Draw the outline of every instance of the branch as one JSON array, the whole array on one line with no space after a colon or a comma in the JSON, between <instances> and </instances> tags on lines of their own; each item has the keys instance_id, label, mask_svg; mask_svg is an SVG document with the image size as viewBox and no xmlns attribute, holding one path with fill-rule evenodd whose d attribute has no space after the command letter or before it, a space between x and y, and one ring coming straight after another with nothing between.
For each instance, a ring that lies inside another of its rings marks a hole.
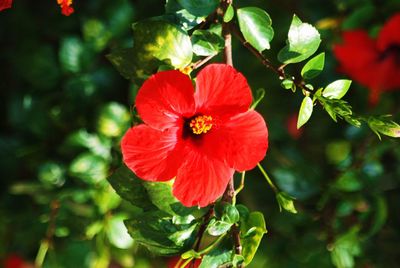
<instances>
[{"instance_id":1,"label":"branch","mask_svg":"<svg viewBox=\"0 0 400 268\"><path fill-rule=\"evenodd\" d=\"M259 59L264 66L271 70L278 75L281 80L285 79L289 79L293 81L297 87L298 87L308 92L312 92L312 90L306 86L305 81L304 83L303 79L299 79L292 77L287 77L284 71L284 67L287 65L282 65L279 67L274 66L268 58L267 58L260 52L249 43L246 41L243 35L238 28L236 24L230 23L229 27L232 33L237 37L244 47L245 47L254 55Z\"/></svg>"},{"instance_id":2,"label":"branch","mask_svg":"<svg viewBox=\"0 0 400 268\"><path fill-rule=\"evenodd\" d=\"M232 53L232 47L231 43L232 39L229 23L222 22L222 34L225 42L224 51L224 60L226 64L233 66ZM240 238L240 231L235 223L231 228L231 233L234 245L235 254L241 255L242 249ZM235 196L234 182L233 177L228 184L224 194L223 195L222 200L232 204L234 202ZM222 12L222 16L224 15L228 7L228 6L232 4L232 0L222 0L221 3ZM237 267L241 268L244 266L240 263Z\"/></svg>"}]
</instances>

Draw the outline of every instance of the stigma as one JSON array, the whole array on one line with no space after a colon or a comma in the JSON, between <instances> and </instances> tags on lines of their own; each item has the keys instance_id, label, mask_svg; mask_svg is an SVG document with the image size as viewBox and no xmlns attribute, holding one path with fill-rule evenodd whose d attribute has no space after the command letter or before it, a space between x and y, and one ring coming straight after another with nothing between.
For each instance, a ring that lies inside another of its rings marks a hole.
<instances>
[{"instance_id":1,"label":"stigma","mask_svg":"<svg viewBox=\"0 0 400 268\"><path fill-rule=\"evenodd\" d=\"M209 132L210 131L213 125L213 119L211 116L205 115L200 115L195 117L190 121L189 126L193 133L194 134L198 135Z\"/></svg>"}]
</instances>

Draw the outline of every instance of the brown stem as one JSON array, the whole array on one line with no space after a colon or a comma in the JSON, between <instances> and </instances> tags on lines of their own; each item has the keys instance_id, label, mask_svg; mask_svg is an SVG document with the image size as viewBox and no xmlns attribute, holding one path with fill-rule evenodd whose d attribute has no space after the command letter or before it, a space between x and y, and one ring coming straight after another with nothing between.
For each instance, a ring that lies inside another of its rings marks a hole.
<instances>
[{"instance_id":1,"label":"brown stem","mask_svg":"<svg viewBox=\"0 0 400 268\"><path fill-rule=\"evenodd\" d=\"M210 55L192 64L190 67L194 70L200 67L216 56L218 54L212 54L214 55Z\"/></svg>"},{"instance_id":2,"label":"brown stem","mask_svg":"<svg viewBox=\"0 0 400 268\"><path fill-rule=\"evenodd\" d=\"M224 62L229 65L233 67L232 51L232 47L231 42L232 38L229 25L228 23L223 22L222 25L222 34L225 42L224 49ZM232 0L223 0L221 1L221 5L222 11L223 9L222 15L224 15L228 7L228 6L232 4Z\"/></svg>"},{"instance_id":3,"label":"brown stem","mask_svg":"<svg viewBox=\"0 0 400 268\"><path fill-rule=\"evenodd\" d=\"M233 66L232 53L232 47L231 43L232 39L231 34L230 24L223 22L222 25L222 34L225 42L224 51L224 60L226 64ZM240 238L240 231L235 223L231 228L231 233L234 244L235 254L242 254L242 248ZM224 201L232 204L235 197L234 181L232 176L232 179L230 180L224 193L222 199ZM232 0L221 0L221 7L223 11L221 15L224 15L228 7L228 6L232 4ZM238 267L240 268L244 267L241 263Z\"/></svg>"},{"instance_id":4,"label":"brown stem","mask_svg":"<svg viewBox=\"0 0 400 268\"><path fill-rule=\"evenodd\" d=\"M201 243L202 238L209 222L211 218L214 214L214 207L213 205L203 217L203 221L200 227L197 235L197 239L195 244L193 248L195 251L199 251Z\"/></svg>"}]
</instances>

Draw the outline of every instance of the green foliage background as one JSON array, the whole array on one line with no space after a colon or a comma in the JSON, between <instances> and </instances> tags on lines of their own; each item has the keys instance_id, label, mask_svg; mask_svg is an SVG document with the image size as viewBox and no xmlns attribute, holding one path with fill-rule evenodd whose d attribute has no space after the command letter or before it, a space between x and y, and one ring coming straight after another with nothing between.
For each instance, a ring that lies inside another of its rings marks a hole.
<instances>
[{"instance_id":1,"label":"green foliage background","mask_svg":"<svg viewBox=\"0 0 400 268\"><path fill-rule=\"evenodd\" d=\"M47 252L43 267L107 267L112 264L116 267L162 267L167 259L153 256L130 239L122 222L138 210L116 195L106 179L120 164L119 139L130 125L132 116L129 110L140 82L128 82L115 70L105 56L119 47L132 47L131 23L164 13L164 1L90 0L74 0L75 13L69 17L62 16L55 1L15 1L13 8L0 13L0 97L2 101L0 125L0 260L15 252L31 262L46 248L46 239L51 237L52 245ZM276 76L266 69L238 42L233 41L234 66L246 76L254 92L259 88L266 89L266 96L256 107L266 118L270 134L269 150L263 164L279 188L295 198L297 214L280 212L274 195L258 170L248 173L245 188L238 197L238 202L264 213L268 233L263 239L251 267L396 267L400 262L400 213L400 149L398 141L384 137L382 143L366 126L359 129L342 122L334 123L318 105L300 138L295 140L287 132L288 117L298 111L303 96L282 88ZM270 50L264 54L278 64L276 55L284 45L292 14L296 13L303 20L318 26L327 18L343 18L342 28L349 29L362 27L374 34L389 16L400 7L399 1L325 1L284 1L236 1L238 6L256 6L266 9L271 16L274 34ZM394 120L399 121L400 91L384 94L378 107L367 106L367 91L354 82L346 97L359 114L394 114ZM325 70L312 84L323 85L346 76L336 72L336 64L331 53L331 44L339 41L340 26L333 29L320 29L322 43L318 53L325 50ZM303 63L288 67L292 73L300 73Z\"/></svg>"}]
</instances>

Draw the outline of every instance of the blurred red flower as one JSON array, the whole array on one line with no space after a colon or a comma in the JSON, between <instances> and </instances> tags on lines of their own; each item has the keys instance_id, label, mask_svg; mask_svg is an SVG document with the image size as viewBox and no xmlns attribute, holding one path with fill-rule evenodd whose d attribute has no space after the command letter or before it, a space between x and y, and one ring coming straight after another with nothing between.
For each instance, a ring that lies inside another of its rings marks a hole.
<instances>
[{"instance_id":1,"label":"blurred red flower","mask_svg":"<svg viewBox=\"0 0 400 268\"><path fill-rule=\"evenodd\" d=\"M62 11L61 11L63 15L67 16L71 15L74 11L74 10L71 5L72 5L72 0L57 0L57 2L60 6Z\"/></svg>"},{"instance_id":2,"label":"blurred red flower","mask_svg":"<svg viewBox=\"0 0 400 268\"><path fill-rule=\"evenodd\" d=\"M287 118L286 123L287 130L289 134L292 138L296 140L300 138L302 136L304 129L304 128L297 129L297 125L298 115L297 113L293 113Z\"/></svg>"},{"instance_id":3,"label":"blurred red flower","mask_svg":"<svg viewBox=\"0 0 400 268\"><path fill-rule=\"evenodd\" d=\"M11 8L12 4L12 0L0 0L0 11L1 11L5 9Z\"/></svg>"},{"instance_id":4,"label":"blurred red flower","mask_svg":"<svg viewBox=\"0 0 400 268\"><path fill-rule=\"evenodd\" d=\"M24 261L21 257L15 254L8 255L4 262L4 268L33 268L33 265Z\"/></svg>"},{"instance_id":5,"label":"blurred red flower","mask_svg":"<svg viewBox=\"0 0 400 268\"><path fill-rule=\"evenodd\" d=\"M263 117L254 110L248 110L252 100L251 91L244 76L232 67L224 64L211 64L199 72L196 81L196 90L194 90L192 82L188 76L176 70L160 72L150 77L139 90L136 100L136 105L138 112L144 123L134 127L128 130L122 140L121 145L124 162L140 178L150 181L167 181L174 178L173 195L186 206L198 206L203 207L213 202L222 195L235 170L242 171L254 168L260 160L264 158L268 145L268 132Z\"/></svg>"},{"instance_id":6,"label":"blurred red flower","mask_svg":"<svg viewBox=\"0 0 400 268\"><path fill-rule=\"evenodd\" d=\"M339 69L344 73L348 74L351 78L370 89L370 94L369 99L371 104L376 104L379 100L379 96L382 91L387 91L400 89L400 13L397 13L386 22L376 39L371 38L365 30L359 30L347 31L343 33L343 44L338 44L334 46L333 51L340 64Z\"/></svg>"}]
</instances>

